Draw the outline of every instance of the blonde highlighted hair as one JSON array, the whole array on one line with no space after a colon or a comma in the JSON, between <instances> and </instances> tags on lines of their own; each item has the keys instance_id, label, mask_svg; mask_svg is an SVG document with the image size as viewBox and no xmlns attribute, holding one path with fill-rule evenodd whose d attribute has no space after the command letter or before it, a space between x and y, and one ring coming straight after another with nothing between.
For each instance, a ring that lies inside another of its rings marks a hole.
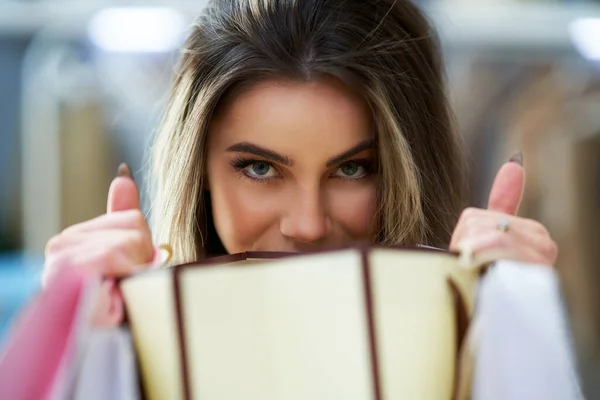
<instances>
[{"instance_id":1,"label":"blonde highlighted hair","mask_svg":"<svg viewBox=\"0 0 600 400\"><path fill-rule=\"evenodd\" d=\"M418 243L436 246L446 246L465 199L463 164L458 137L455 133L445 94L441 57L435 35L425 17L413 3L406 0L353 0L212 0L192 29L183 51L164 118L153 145L151 178L152 192L151 225L155 242L170 242L179 262L204 258L224 251L214 227L210 200L203 189L206 170L206 146L210 122L224 100L250 85L269 79L312 80L325 76L333 76L363 95L371 110L377 137L379 208L376 217L380 227L373 243L414 245Z\"/></svg>"}]
</instances>

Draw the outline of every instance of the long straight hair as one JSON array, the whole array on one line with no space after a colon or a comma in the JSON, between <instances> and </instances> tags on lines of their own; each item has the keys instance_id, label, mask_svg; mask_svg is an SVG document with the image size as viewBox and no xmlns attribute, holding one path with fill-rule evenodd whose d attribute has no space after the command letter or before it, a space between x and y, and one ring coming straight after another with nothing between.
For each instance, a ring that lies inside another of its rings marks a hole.
<instances>
[{"instance_id":1,"label":"long straight hair","mask_svg":"<svg viewBox=\"0 0 600 400\"><path fill-rule=\"evenodd\" d=\"M153 146L151 183L152 187L151 226L155 241L171 243L178 261L196 260L224 251L213 224L211 206L205 190L207 139L211 120L225 98L252 84L269 79L286 79L305 82L327 76L336 78L363 95L370 108L376 131L378 159L378 232L372 243L446 246L465 199L464 165L458 136L455 132L445 90L441 52L434 32L422 12L410 0L236 0L213 0L194 25L182 53L166 112Z\"/></svg>"}]
</instances>

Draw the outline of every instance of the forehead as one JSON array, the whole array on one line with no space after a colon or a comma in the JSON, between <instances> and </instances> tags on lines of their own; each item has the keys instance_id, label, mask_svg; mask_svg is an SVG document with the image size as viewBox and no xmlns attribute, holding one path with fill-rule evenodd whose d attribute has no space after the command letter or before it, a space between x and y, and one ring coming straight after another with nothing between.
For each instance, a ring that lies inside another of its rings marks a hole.
<instances>
[{"instance_id":1,"label":"forehead","mask_svg":"<svg viewBox=\"0 0 600 400\"><path fill-rule=\"evenodd\" d=\"M366 104L362 98L335 79L330 78L306 82L300 82L276 80L262 82L246 89L224 104L217 118L212 123L209 142L213 148L224 148L236 142L247 141L266 146L288 154L300 153L309 150L317 155L321 152L328 157L333 153L345 151L348 147L373 136L371 117Z\"/></svg>"}]
</instances>

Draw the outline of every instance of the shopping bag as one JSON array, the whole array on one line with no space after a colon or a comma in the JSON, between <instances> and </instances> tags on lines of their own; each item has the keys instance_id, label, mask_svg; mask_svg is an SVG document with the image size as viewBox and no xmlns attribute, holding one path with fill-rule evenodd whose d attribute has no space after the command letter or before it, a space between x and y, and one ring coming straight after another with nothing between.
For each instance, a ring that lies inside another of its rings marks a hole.
<instances>
[{"instance_id":1,"label":"shopping bag","mask_svg":"<svg viewBox=\"0 0 600 400\"><path fill-rule=\"evenodd\" d=\"M88 340L82 362L77 373L77 377L75 381L72 400L139 400L141 391L139 383L134 346L129 329L125 326L104 329L93 329Z\"/></svg>"},{"instance_id":2,"label":"shopping bag","mask_svg":"<svg viewBox=\"0 0 600 400\"><path fill-rule=\"evenodd\" d=\"M73 386L78 363L83 355L83 344L89 324L89 318L99 281L96 277L73 268L65 267L60 270L47 285L45 289L39 292L15 320L0 352L0 399L23 400L43 400L66 399L69 395L69 391Z\"/></svg>"},{"instance_id":3,"label":"shopping bag","mask_svg":"<svg viewBox=\"0 0 600 400\"><path fill-rule=\"evenodd\" d=\"M482 281L478 296L477 308L471 328L475 366L472 399L477 400L528 400L532 399L557 400L583 400L577 369L573 342L556 271L550 267L506 261L500 261L489 269Z\"/></svg>"}]
</instances>

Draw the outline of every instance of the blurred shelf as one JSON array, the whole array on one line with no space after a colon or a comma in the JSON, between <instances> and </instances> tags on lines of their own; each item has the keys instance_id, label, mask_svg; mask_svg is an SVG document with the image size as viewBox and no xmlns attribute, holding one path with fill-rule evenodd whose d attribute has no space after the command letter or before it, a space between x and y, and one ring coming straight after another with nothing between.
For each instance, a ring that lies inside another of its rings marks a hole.
<instances>
[{"instance_id":1,"label":"blurred shelf","mask_svg":"<svg viewBox=\"0 0 600 400\"><path fill-rule=\"evenodd\" d=\"M544 49L548 50L572 48L568 27L571 22L580 18L600 18L600 5L592 4L546 4L542 3L512 4L475 4L471 2L446 0L439 4L427 7L426 10L437 27L445 45L494 49ZM61 33L69 35L81 35L90 16L99 9L112 6L164 6L176 9L191 21L207 3L207 0L135 0L126 2L121 0L86 0L82 1L46 0L25 2L16 0L0 0L0 35L31 35L49 24L53 24Z\"/></svg>"}]
</instances>

